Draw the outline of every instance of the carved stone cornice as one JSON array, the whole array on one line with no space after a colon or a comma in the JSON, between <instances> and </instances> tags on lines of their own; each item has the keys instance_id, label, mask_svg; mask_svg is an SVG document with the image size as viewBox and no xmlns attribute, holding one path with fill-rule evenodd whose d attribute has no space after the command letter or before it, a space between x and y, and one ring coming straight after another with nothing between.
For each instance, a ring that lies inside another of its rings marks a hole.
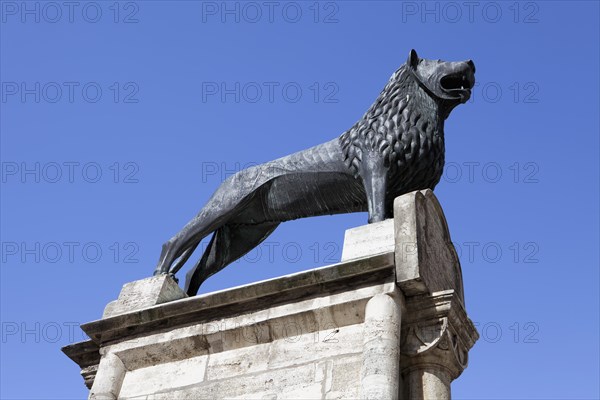
<instances>
[{"instance_id":1,"label":"carved stone cornice","mask_svg":"<svg viewBox=\"0 0 600 400\"><path fill-rule=\"evenodd\" d=\"M462 304L454 290L435 292L431 295L415 296L406 299L406 310L405 317L402 322L401 347L401 367L403 375L412 369L435 365L448 371L452 380L456 379L468 365L468 352L479 338L478 334L472 322L468 317Z\"/></svg>"},{"instance_id":2,"label":"carved stone cornice","mask_svg":"<svg viewBox=\"0 0 600 400\"><path fill-rule=\"evenodd\" d=\"M66 355L78 364L81 369L81 374L88 389L91 388L95 378L101 356L99 350L99 346L91 340L76 343L63 347L62 350Z\"/></svg>"}]
</instances>

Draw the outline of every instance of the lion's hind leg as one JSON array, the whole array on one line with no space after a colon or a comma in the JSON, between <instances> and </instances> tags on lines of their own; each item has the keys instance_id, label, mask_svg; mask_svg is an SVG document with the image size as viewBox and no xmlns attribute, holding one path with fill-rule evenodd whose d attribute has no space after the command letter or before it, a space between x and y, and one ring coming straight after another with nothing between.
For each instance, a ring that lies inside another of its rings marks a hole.
<instances>
[{"instance_id":1,"label":"lion's hind leg","mask_svg":"<svg viewBox=\"0 0 600 400\"><path fill-rule=\"evenodd\" d=\"M228 204L224 204L217 202L209 201L205 207L174 236L163 244L161 254L153 275L170 273L174 273L178 271L188 259L199 244L201 240L227 223L230 219L235 217L251 201L254 196L249 196L236 204L232 201Z\"/></svg>"},{"instance_id":2,"label":"lion's hind leg","mask_svg":"<svg viewBox=\"0 0 600 400\"><path fill-rule=\"evenodd\" d=\"M222 269L226 266L244 255L257 246L269 236L278 226L280 222L265 222L257 224L228 224L223 226L216 230L211 239L207 248L201 258L186 276L185 290L190 297L196 295L201 284L209 277Z\"/></svg>"}]
</instances>

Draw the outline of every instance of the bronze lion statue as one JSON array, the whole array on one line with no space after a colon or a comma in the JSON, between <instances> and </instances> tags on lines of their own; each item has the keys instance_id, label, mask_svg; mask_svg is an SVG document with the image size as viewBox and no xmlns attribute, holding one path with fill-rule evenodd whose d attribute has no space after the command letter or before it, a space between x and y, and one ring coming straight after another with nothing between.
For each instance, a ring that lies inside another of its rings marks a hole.
<instances>
[{"instance_id":1,"label":"bronze lion statue","mask_svg":"<svg viewBox=\"0 0 600 400\"><path fill-rule=\"evenodd\" d=\"M195 217L178 233L164 244L155 274L175 274L186 262L202 239L213 233L210 242L204 253L187 275L185 289L190 296L195 295L203 281L257 246L274 231L281 222L311 216L368 211L369 223L381 221L392 216L393 200L398 196L416 190L433 189L439 181L443 172L445 151L444 142L444 121L456 106L468 100L475 82L475 67L472 61L450 62L422 59L412 49L406 63L395 72L372 106L351 128L333 140L270 162L243 170L225 180Z\"/></svg>"}]
</instances>

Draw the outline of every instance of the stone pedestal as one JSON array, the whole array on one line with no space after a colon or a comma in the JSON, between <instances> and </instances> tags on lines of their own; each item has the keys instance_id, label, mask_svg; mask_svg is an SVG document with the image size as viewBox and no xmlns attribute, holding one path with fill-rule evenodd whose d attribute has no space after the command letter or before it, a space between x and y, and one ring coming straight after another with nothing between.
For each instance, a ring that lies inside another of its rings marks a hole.
<instances>
[{"instance_id":1,"label":"stone pedestal","mask_svg":"<svg viewBox=\"0 0 600 400\"><path fill-rule=\"evenodd\" d=\"M92 399L263 398L268 399L302 398L321 399L450 399L450 383L459 376L467 365L468 352L479 336L465 313L460 265L452 245L441 207L431 191L410 193L395 200L394 219L348 230L341 263L187 299L171 277L154 277L125 285L118 299L107 307L102 319L81 326L92 340L65 347L64 352L80 365Z\"/></svg>"}]
</instances>

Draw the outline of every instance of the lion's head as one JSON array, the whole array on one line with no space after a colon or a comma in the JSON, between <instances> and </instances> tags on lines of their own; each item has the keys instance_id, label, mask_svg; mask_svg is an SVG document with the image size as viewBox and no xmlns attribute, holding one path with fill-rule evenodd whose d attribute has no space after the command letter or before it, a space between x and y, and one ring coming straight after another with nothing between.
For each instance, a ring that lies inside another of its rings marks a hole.
<instances>
[{"instance_id":1,"label":"lion's head","mask_svg":"<svg viewBox=\"0 0 600 400\"><path fill-rule=\"evenodd\" d=\"M415 50L411 50L406 65L407 69L411 71L432 97L444 104L447 107L452 108L459 104L464 103L470 98L471 90L475 83L475 68L474 64L471 60L456 62L448 62L440 60L431 60L419 58Z\"/></svg>"},{"instance_id":2,"label":"lion's head","mask_svg":"<svg viewBox=\"0 0 600 400\"><path fill-rule=\"evenodd\" d=\"M397 165L402 169L408 161L413 162L424 157L434 164L432 168L425 168L428 172L426 187L433 188L441 176L444 152L443 129L444 121L456 106L469 100L475 81L475 67L473 61L449 62L419 58L415 50L411 50L407 63L401 66L392 76L373 104L362 117L348 130L339 137L345 162L355 175L359 177L359 171L363 150L379 150L390 165Z\"/></svg>"}]
</instances>

